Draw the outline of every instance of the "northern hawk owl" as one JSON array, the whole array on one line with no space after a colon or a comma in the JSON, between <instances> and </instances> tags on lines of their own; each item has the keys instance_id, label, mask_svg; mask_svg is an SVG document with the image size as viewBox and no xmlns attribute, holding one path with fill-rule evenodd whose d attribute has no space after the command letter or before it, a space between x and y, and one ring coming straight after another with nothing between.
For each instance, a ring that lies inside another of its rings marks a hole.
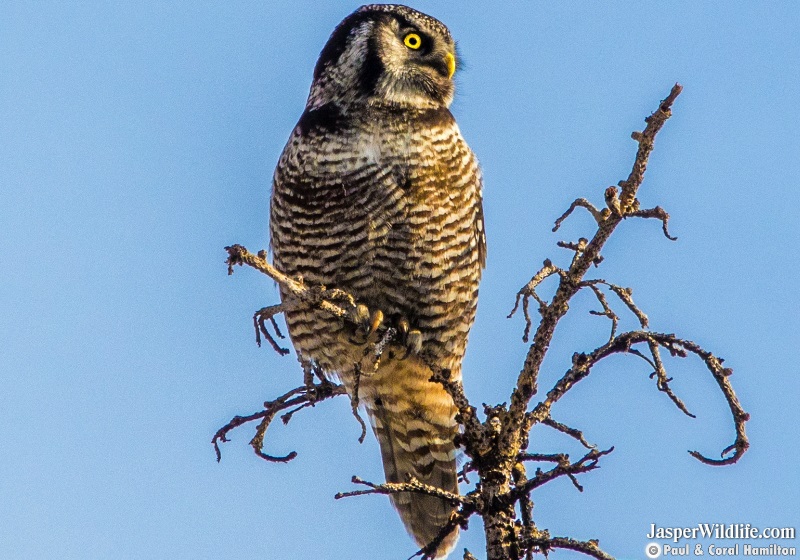
<instances>
[{"instance_id":1,"label":"northern hawk owl","mask_svg":"<svg viewBox=\"0 0 800 560\"><path fill-rule=\"evenodd\" d=\"M435 18L401 5L367 5L345 18L334 30L317 60L306 108L291 135L275 170L271 203L271 243L275 266L289 276L351 293L358 302L362 330L282 293L290 336L301 363L319 368L328 378L339 379L366 409L381 450L387 482L406 482L411 475L423 483L458 493L454 438L458 431L453 400L440 384L431 381L433 364L459 380L468 333L475 317L479 282L486 255L479 166L449 110L454 93L453 77L459 64L450 31ZM407 529L421 547L430 544L448 520L454 507L438 497L404 492L391 497ZM374 342L381 319L400 333L374 371L355 372L365 353L364 338ZM437 547L437 557L445 557L459 537L455 530Z\"/></svg>"}]
</instances>

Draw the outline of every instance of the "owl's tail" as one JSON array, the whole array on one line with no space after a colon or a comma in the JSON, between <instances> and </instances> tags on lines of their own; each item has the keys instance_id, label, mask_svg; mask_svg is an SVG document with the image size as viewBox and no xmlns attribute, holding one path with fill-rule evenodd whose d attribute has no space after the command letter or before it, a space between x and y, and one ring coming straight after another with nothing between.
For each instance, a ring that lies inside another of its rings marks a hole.
<instances>
[{"instance_id":1,"label":"owl's tail","mask_svg":"<svg viewBox=\"0 0 800 560\"><path fill-rule=\"evenodd\" d=\"M383 387L376 391L378 398L367 400L367 408L374 432L379 442L387 482L407 482L410 474L422 483L433 486L458 494L454 438L457 433L453 400L440 385L429 381L431 371L414 363L412 359L391 363L392 372L383 371L380 376ZM409 492L390 495L391 499L407 530L421 548L433 542L450 519L454 508L449 502L433 496ZM458 539L457 527L436 548L436 558L445 558L455 546Z\"/></svg>"}]
</instances>

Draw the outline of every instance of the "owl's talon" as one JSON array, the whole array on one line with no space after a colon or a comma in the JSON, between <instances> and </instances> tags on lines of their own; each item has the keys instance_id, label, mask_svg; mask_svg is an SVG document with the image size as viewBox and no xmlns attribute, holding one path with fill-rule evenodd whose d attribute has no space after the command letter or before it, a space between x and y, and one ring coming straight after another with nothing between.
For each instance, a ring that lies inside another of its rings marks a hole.
<instances>
[{"instance_id":1,"label":"owl's talon","mask_svg":"<svg viewBox=\"0 0 800 560\"><path fill-rule=\"evenodd\" d=\"M383 313L380 309L376 309L371 315L369 321L369 328L367 334L367 338L377 331L383 323L384 317Z\"/></svg>"},{"instance_id":2,"label":"owl's talon","mask_svg":"<svg viewBox=\"0 0 800 560\"><path fill-rule=\"evenodd\" d=\"M406 351L398 358L402 361L410 356L418 354L422 350L423 339L421 331L417 329L412 329L409 320L401 316L395 318L393 325L397 332L397 344Z\"/></svg>"},{"instance_id":3,"label":"owl's talon","mask_svg":"<svg viewBox=\"0 0 800 560\"><path fill-rule=\"evenodd\" d=\"M361 329L369 320L370 314L367 306L363 304L358 304L351 312L351 318Z\"/></svg>"},{"instance_id":4,"label":"owl's talon","mask_svg":"<svg viewBox=\"0 0 800 560\"><path fill-rule=\"evenodd\" d=\"M400 341L401 340L404 344L409 334L410 326L409 322L406 318L401 318L396 321L396 327Z\"/></svg>"},{"instance_id":5,"label":"owl's talon","mask_svg":"<svg viewBox=\"0 0 800 560\"><path fill-rule=\"evenodd\" d=\"M348 317L356 326L355 330L352 336L349 337L349 341L353 344L360 345L366 344L368 337L367 333L369 329L370 319L370 313L368 307L362 304L358 304L348 312Z\"/></svg>"},{"instance_id":6,"label":"owl's talon","mask_svg":"<svg viewBox=\"0 0 800 560\"><path fill-rule=\"evenodd\" d=\"M350 319L357 325L353 336L349 339L352 344L363 345L367 343L372 335L378 330L383 322L384 317L381 310L376 310L370 313L369 308L363 304L357 304L350 314Z\"/></svg>"},{"instance_id":7,"label":"owl's talon","mask_svg":"<svg viewBox=\"0 0 800 560\"><path fill-rule=\"evenodd\" d=\"M421 331L414 329L407 333L405 341L405 346L406 350L403 356L399 357L402 361L412 355L416 355L420 353L422 348L423 339Z\"/></svg>"}]
</instances>

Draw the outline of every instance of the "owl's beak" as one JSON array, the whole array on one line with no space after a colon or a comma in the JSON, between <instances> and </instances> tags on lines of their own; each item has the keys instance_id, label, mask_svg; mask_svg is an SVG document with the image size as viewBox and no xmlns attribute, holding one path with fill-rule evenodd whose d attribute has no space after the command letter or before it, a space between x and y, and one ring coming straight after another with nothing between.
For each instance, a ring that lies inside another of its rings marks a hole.
<instances>
[{"instance_id":1,"label":"owl's beak","mask_svg":"<svg viewBox=\"0 0 800 560\"><path fill-rule=\"evenodd\" d=\"M455 56L451 53L448 52L445 56L445 59L448 71L448 79L452 78L455 72L456 68L456 63Z\"/></svg>"}]
</instances>

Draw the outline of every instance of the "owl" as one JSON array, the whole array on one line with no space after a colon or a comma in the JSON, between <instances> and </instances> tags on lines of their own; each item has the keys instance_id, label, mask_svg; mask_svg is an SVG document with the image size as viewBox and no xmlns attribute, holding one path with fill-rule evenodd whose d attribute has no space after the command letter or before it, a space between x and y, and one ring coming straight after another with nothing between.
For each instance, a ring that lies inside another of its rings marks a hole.
<instances>
[{"instance_id":1,"label":"owl","mask_svg":"<svg viewBox=\"0 0 800 560\"><path fill-rule=\"evenodd\" d=\"M274 174L270 216L271 247L275 266L284 273L310 284L345 290L358 300L357 328L281 291L290 338L302 364L320 369L329 379L340 381L365 408L380 448L387 482L406 482L410 477L457 494L455 437L458 431L453 400L440 384L430 381L434 369L449 370L451 378L459 379L469 331L475 316L479 283L486 256L480 168L449 110L454 94L454 75L459 64L450 32L439 20L402 5L366 5L349 15L336 27L318 57L306 106L284 149ZM453 505L437 497L403 492L390 497L408 531L421 548L431 543L452 515ZM367 345L389 326L398 334L374 368L361 368ZM436 558L444 558L454 547L459 534L455 530L436 548Z\"/></svg>"}]
</instances>

